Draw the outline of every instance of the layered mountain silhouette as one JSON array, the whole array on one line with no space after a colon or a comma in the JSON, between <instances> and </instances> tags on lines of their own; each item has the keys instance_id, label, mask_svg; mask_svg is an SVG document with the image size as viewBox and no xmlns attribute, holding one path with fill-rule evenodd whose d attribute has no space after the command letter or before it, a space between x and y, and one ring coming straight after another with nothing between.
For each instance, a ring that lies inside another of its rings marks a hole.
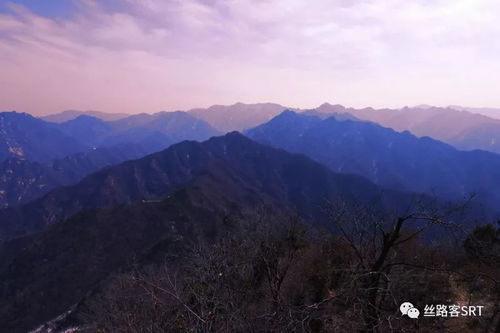
<instances>
[{"instance_id":1,"label":"layered mountain silhouette","mask_svg":"<svg viewBox=\"0 0 500 333\"><path fill-rule=\"evenodd\" d=\"M449 105L448 108L449 108L460 111L467 111L473 113L477 113L482 114L495 119L500 119L500 109L498 108L484 107L466 107L458 105Z\"/></svg>"},{"instance_id":2,"label":"layered mountain silhouette","mask_svg":"<svg viewBox=\"0 0 500 333\"><path fill-rule=\"evenodd\" d=\"M96 148L83 153L79 153L49 162L43 163L16 158L11 158L0 163L0 208L5 208L9 206L14 206L25 203L40 197L56 187L73 184L77 182L87 175L105 167L121 163L127 160L141 157L155 151L138 144L122 144L107 148Z\"/></svg>"},{"instance_id":3,"label":"layered mountain silhouette","mask_svg":"<svg viewBox=\"0 0 500 333\"><path fill-rule=\"evenodd\" d=\"M202 120L196 118L185 112L162 112L155 114L140 114L113 121L105 121L98 118L86 115L81 115L71 120L60 123L49 123L25 113L9 112L2 112L0 116L0 161L13 157L32 161L47 162L79 152L83 152L98 147L107 147L127 143L139 143L153 151L163 149L174 143L184 140L205 140L220 133Z\"/></svg>"},{"instance_id":4,"label":"layered mountain silhouette","mask_svg":"<svg viewBox=\"0 0 500 333\"><path fill-rule=\"evenodd\" d=\"M185 112L161 112L156 114L140 114L131 116L114 121L107 122L97 118L83 115L59 125L59 127L64 133L89 146L103 147L126 143L140 143L148 146L152 149L160 150L165 148L171 144L179 142L183 140L205 140L220 133L205 122L196 118Z\"/></svg>"},{"instance_id":5,"label":"layered mountain silhouette","mask_svg":"<svg viewBox=\"0 0 500 333\"><path fill-rule=\"evenodd\" d=\"M0 150L0 208L28 202L41 196L56 187L75 183L87 175L104 167L120 163L126 160L137 158L164 149L172 144L188 139L202 141L218 134L210 125L184 112L160 113L152 115L145 114L128 117L121 120L108 122L88 115L81 115L74 119L59 124L49 123L26 114L12 113L0 113Z\"/></svg>"},{"instance_id":6,"label":"layered mountain silhouette","mask_svg":"<svg viewBox=\"0 0 500 333\"><path fill-rule=\"evenodd\" d=\"M229 228L238 228L238 219L265 208L274 213L299 214L305 221L315 221L315 225L326 226L327 216L322 209L325 203L341 198L346 202L372 205L381 211L390 212L406 208L415 198L411 194L382 188L359 176L337 174L301 154L294 154L259 144L238 133L234 132L202 143L187 141L172 146L164 151L103 170L89 176L76 185L55 189L42 198L19 208L0 211L0 226L3 236L30 234L0 243L0 284L4 302L0 306L0 322L5 330L12 332L33 329L39 324L58 315L77 303L94 287L111 273L130 263L131 259L152 256L159 249L175 254L198 240L210 241L222 235Z\"/></svg>"},{"instance_id":7,"label":"layered mountain silhouette","mask_svg":"<svg viewBox=\"0 0 500 333\"><path fill-rule=\"evenodd\" d=\"M490 207L497 207L500 200L500 155L482 151L465 152L458 150L447 144L426 137L418 138L406 131L401 133L369 122L346 120L338 120L333 117L324 119L320 117L298 114L292 111L286 111L269 122L248 131L247 135L260 142L292 152L302 153L338 172L355 174L364 176L378 184L392 188L431 194L455 200L462 200L475 193L477 200L487 202Z\"/></svg>"},{"instance_id":8,"label":"layered mountain silhouette","mask_svg":"<svg viewBox=\"0 0 500 333\"><path fill-rule=\"evenodd\" d=\"M355 219L352 232L368 232L379 238L383 248L398 231L396 220L416 207L439 217L445 210L448 220L465 234L477 223L483 224L500 215L500 155L483 151L461 151L451 146L473 149L479 146L494 150L497 120L463 111L425 106L399 110L349 109L342 106L325 104L317 109L296 113L276 104L238 104L230 106L216 106L184 112L109 116L101 113L72 111L53 116L46 121L15 112L0 113L0 308L0 332L27 332L73 308L79 310L85 300L94 298L114 275L168 260L182 262L192 248L226 239L257 227L266 213L266 223L299 221L307 231L322 234L336 231L329 214L339 213L331 203L341 204L347 211L364 213L377 221L371 226ZM423 247L430 239L435 244L452 230L439 220L429 224L418 218L409 220L401 239ZM464 215L451 215L449 208L472 195L477 195ZM341 233L334 237L340 254L350 254L349 238ZM376 248L375 240L370 238L367 249ZM229 131L252 127L244 134ZM322 256L324 243L314 245ZM439 137L450 145L425 136Z\"/></svg>"},{"instance_id":9,"label":"layered mountain silhouette","mask_svg":"<svg viewBox=\"0 0 500 333\"><path fill-rule=\"evenodd\" d=\"M241 131L258 125L269 120L280 113L287 108L281 105L272 103L263 103L251 104L238 103L229 106L219 105L215 105L205 109L194 109L189 111L189 113L200 119L205 121L218 130L222 132Z\"/></svg>"},{"instance_id":10,"label":"layered mountain silhouette","mask_svg":"<svg viewBox=\"0 0 500 333\"><path fill-rule=\"evenodd\" d=\"M109 113L97 111L87 111L71 110L67 110L62 112L41 117L44 121L59 123L65 122L76 118L82 115L93 117L106 121L112 121L116 120L130 116L129 114L123 113Z\"/></svg>"},{"instance_id":11,"label":"layered mountain silhouette","mask_svg":"<svg viewBox=\"0 0 500 333\"><path fill-rule=\"evenodd\" d=\"M0 112L0 162L12 157L25 159L42 162L46 162L85 150L84 145L61 131L50 124L25 113L11 112Z\"/></svg>"},{"instance_id":12,"label":"layered mountain silhouette","mask_svg":"<svg viewBox=\"0 0 500 333\"><path fill-rule=\"evenodd\" d=\"M457 106L439 107L424 105L399 109L376 109L369 107L361 109L348 108L338 104L334 105L325 103L314 110L322 114L348 114L357 119L371 121L398 131L409 131L417 136L428 136L450 144L459 149L468 150L480 149L500 153L500 121L497 109L479 108L469 108ZM241 131L251 128L268 121L287 108L281 105L272 103L261 103L251 104L237 103L229 106L221 105L215 105L208 108L191 109L188 113L204 121L220 132ZM126 124L138 126L143 125L166 112L161 112L153 115L149 114L130 115L124 114L105 113L96 111L78 111L70 110L59 114L42 117L42 119L52 122L61 123L73 120L80 116L97 118L106 122L121 121L116 123L117 129L122 128ZM129 133L139 137L145 133L136 130ZM115 139L122 142L124 137L119 137ZM67 124L68 129L75 125Z\"/></svg>"},{"instance_id":13,"label":"layered mountain silhouette","mask_svg":"<svg viewBox=\"0 0 500 333\"><path fill-rule=\"evenodd\" d=\"M427 138L419 139L408 133L399 133L372 123L356 121L349 115L337 115L337 119L313 112L301 115L287 110L267 123L249 131L249 135L262 142L286 149L274 148L255 141L237 132L233 132L201 142L185 141L144 157L101 169L71 185L59 187L30 202L0 210L0 332L26 332L76 306L114 273L130 269L132 264L143 266L154 258L163 258L167 255L182 258L181 254L192 246L201 242L210 243L239 228L240 221L244 219L258 224L257 214L264 209L273 216L299 216L302 222L321 230L330 229L327 207L330 202L342 202L354 209L370 206L384 217L404 212L417 201L431 198L399 189L420 189L420 182L435 181L434 170L451 172L442 181L454 186L453 177L464 176L468 170L456 169L458 162L485 163L484 168L498 165L492 154L482 152L462 153L443 143ZM70 182L91 170L129 157L133 150L110 157L106 149L98 149L93 153L80 154L44 164L10 158L4 165L4 174L11 174L10 170L26 170L26 176L15 178L23 182L3 181L20 193L29 192L56 179ZM181 139L182 135L207 134L205 124L198 133L189 115L175 114L139 115L112 122L105 122L84 116L60 125L67 134L79 139L87 131L93 131L92 139L109 132L124 133L143 130L169 136L172 141ZM377 182L394 188L382 187L359 175L365 175ZM174 128L182 128L184 133L175 134ZM495 177L484 172L481 177ZM457 154L475 157L470 160ZM98 142L86 141L88 145Z\"/></svg>"},{"instance_id":14,"label":"layered mountain silhouette","mask_svg":"<svg viewBox=\"0 0 500 333\"><path fill-rule=\"evenodd\" d=\"M471 150L480 149L500 153L500 120L469 111L476 110L453 107L444 108L428 106L407 107L400 109L380 109L366 108L362 109L346 108L341 105L333 105L326 103L315 109L320 113L348 113L360 119L375 122L383 126L392 128L398 131L409 131L417 136L427 136L450 144L459 149Z\"/></svg>"},{"instance_id":15,"label":"layered mountain silhouette","mask_svg":"<svg viewBox=\"0 0 500 333\"><path fill-rule=\"evenodd\" d=\"M381 207L401 207L396 203L402 198L410 198L409 194L405 196L392 191L380 188L361 177L356 176L335 174L323 166L301 155L294 155L256 143L238 133L234 132L222 137L214 138L203 143L188 141L172 146L164 151L102 170L87 177L77 184L56 189L41 198L21 206L0 210L0 234L6 236L15 236L42 230L48 225L59 222L82 210L95 207L111 207L143 200L152 200L162 198L176 190L186 186L202 175L222 174L226 178L235 179L245 190L248 195L254 194L266 199L264 202L276 203L288 207L296 207L306 216L316 216L322 200L332 199L335 195L366 202L376 200Z\"/></svg>"}]
</instances>

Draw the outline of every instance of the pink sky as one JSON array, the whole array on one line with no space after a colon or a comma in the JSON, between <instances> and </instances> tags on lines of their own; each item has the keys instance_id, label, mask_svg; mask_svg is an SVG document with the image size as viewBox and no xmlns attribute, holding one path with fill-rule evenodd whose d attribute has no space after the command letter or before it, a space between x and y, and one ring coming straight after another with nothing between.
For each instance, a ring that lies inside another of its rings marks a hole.
<instances>
[{"instance_id":1,"label":"pink sky","mask_svg":"<svg viewBox=\"0 0 500 333\"><path fill-rule=\"evenodd\" d=\"M238 102L275 102L294 107L314 107L326 101L351 106L398 107L418 104L483 106L500 107L499 81L500 73L500 27L498 20L500 0L422 0L412 1L390 0L318 0L314 1L282 0L113 0L115 4L111 9L91 0L75 0L76 8L70 15L54 18L36 15L27 8L11 2L0 16L0 110L17 110L39 115L74 109L136 113L189 108Z\"/></svg>"}]
</instances>

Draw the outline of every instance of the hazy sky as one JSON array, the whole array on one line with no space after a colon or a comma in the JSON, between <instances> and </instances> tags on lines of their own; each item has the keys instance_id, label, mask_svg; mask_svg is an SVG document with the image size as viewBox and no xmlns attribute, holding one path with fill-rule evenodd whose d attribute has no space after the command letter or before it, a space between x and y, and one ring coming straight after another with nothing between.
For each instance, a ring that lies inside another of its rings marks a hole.
<instances>
[{"instance_id":1,"label":"hazy sky","mask_svg":"<svg viewBox=\"0 0 500 333\"><path fill-rule=\"evenodd\" d=\"M112 112L152 112L240 102L276 102L293 107L312 107L326 101L351 106L397 107L424 103L438 105L458 104L462 105L500 107L500 1L496 0L234 0L46 0L0 1L0 110L18 110L40 115L68 109L88 109Z\"/></svg>"}]
</instances>

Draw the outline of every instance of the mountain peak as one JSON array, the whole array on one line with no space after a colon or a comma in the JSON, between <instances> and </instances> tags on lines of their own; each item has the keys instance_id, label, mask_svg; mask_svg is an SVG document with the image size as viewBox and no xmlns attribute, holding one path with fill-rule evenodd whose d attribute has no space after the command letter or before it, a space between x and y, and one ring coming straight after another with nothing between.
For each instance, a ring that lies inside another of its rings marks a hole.
<instances>
[{"instance_id":1,"label":"mountain peak","mask_svg":"<svg viewBox=\"0 0 500 333\"><path fill-rule=\"evenodd\" d=\"M233 131L221 136L217 136L213 137L206 142L211 142L236 143L242 143L249 142L256 143L241 133L237 131Z\"/></svg>"},{"instance_id":2,"label":"mountain peak","mask_svg":"<svg viewBox=\"0 0 500 333\"><path fill-rule=\"evenodd\" d=\"M286 109L278 115L275 117L294 117L300 115L297 112L289 109Z\"/></svg>"},{"instance_id":3,"label":"mountain peak","mask_svg":"<svg viewBox=\"0 0 500 333\"><path fill-rule=\"evenodd\" d=\"M224 135L224 137L229 137L229 138L233 137L236 138L240 137L244 137L245 136L240 133L241 132L236 131L232 131Z\"/></svg>"},{"instance_id":4,"label":"mountain peak","mask_svg":"<svg viewBox=\"0 0 500 333\"><path fill-rule=\"evenodd\" d=\"M269 122L256 127L257 128L261 127L262 126L266 126L266 124L277 123L281 123L285 125L291 122L293 123L307 119L310 120L319 120L320 118L314 115L305 114L299 113L295 111L287 109L282 112L274 117Z\"/></svg>"},{"instance_id":5,"label":"mountain peak","mask_svg":"<svg viewBox=\"0 0 500 333\"><path fill-rule=\"evenodd\" d=\"M333 105L329 103L323 103L316 109L317 111L326 113L330 113L345 112L346 108L342 105L338 104Z\"/></svg>"}]
</instances>

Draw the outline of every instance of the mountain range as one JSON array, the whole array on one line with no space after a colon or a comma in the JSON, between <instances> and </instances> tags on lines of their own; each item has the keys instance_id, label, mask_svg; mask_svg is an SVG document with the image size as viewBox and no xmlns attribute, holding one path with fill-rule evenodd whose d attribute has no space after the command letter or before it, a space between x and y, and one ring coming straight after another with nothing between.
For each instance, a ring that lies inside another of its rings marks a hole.
<instances>
[{"instance_id":1,"label":"mountain range","mask_svg":"<svg viewBox=\"0 0 500 333\"><path fill-rule=\"evenodd\" d=\"M206 123L184 112L162 113L151 115L137 115L110 122L86 115L81 115L76 118L59 124L49 123L26 114L14 112L10 113L0 113L0 148L0 172L0 208L27 202L37 198L58 186L73 184L87 175L104 167L120 163L126 160L140 157L164 149L170 145L185 140L204 140L219 133Z\"/></svg>"},{"instance_id":2,"label":"mountain range","mask_svg":"<svg viewBox=\"0 0 500 333\"><path fill-rule=\"evenodd\" d=\"M145 269L152 263L170 258L182 261L186 253L202 244L212 244L241 229L244 223L256 228L265 213L270 222L297 221L307 230L325 234L341 232L332 225L332 210L337 203L354 213L364 209L377 221L373 231L386 243L394 232L391 222L416 207L429 207L432 214L459 204L472 194L476 194L466 213L448 217L462 232L500 216L500 155L485 151L461 151L452 145L427 136L423 132L444 136L441 131L448 130L452 133L446 141L488 122L494 132L495 120L453 110L421 106L412 110L347 109L342 106L325 104L316 109L297 112L276 104L238 104L230 106L214 106L206 109L125 116L112 120L100 119L101 114L68 114L51 122L14 112L0 113L0 178L0 332L26 332L64 313L78 313L85 302L94 299L110 278L119 273ZM446 226L436 223L421 230L422 221L414 220L404 232L433 244L452 232ZM348 228L360 228L358 220ZM241 135L233 129L247 129ZM448 121L438 126L433 122ZM407 127L421 134L410 133Z\"/></svg>"},{"instance_id":3,"label":"mountain range","mask_svg":"<svg viewBox=\"0 0 500 333\"><path fill-rule=\"evenodd\" d=\"M232 105L216 105L206 108L197 108L186 111L190 114L206 122L218 131L224 133L234 131L241 131L255 126L269 120L283 111L291 108L273 103L258 103L252 104L236 103ZM121 124L132 121L140 124L140 119L146 121L166 112L161 112L154 114L146 114L132 115L121 113L108 113L96 111L85 111L69 110L63 112L41 117L45 121L57 123L67 122L81 116L86 116L100 119L107 122L129 118L128 120L124 120Z\"/></svg>"},{"instance_id":4,"label":"mountain range","mask_svg":"<svg viewBox=\"0 0 500 333\"><path fill-rule=\"evenodd\" d=\"M143 200L147 201L163 198L176 190L186 186L201 175L217 173L243 182L248 195L253 193L266 196L269 201L296 207L306 215L317 215L317 205L335 194L366 202L377 199L382 208L385 196L391 194L393 198L389 206L400 207L394 203L405 196L395 194L390 190L381 189L359 176L333 174L324 167L300 155L291 155L285 152L254 143L237 132L233 132L221 138L215 138L202 143L187 141L173 146L161 152L104 169L86 177L75 185L56 188L41 198L20 206L0 210L0 235L11 237L39 231L54 223L61 221L83 210L96 207L111 207ZM304 190L301 186L303 182L309 182ZM284 180L287 184L275 184Z\"/></svg>"},{"instance_id":5,"label":"mountain range","mask_svg":"<svg viewBox=\"0 0 500 333\"><path fill-rule=\"evenodd\" d=\"M299 114L292 111L286 111L270 121L246 132L248 136L261 143L284 149L291 152L302 153L329 167L335 172L348 173L364 176L376 183L390 188L429 194L453 200L464 200L471 195L475 195L475 200L484 202L493 208L497 208L500 201L500 155L482 151L467 152L458 150L449 145L427 137L419 138L406 131L401 133L370 122L347 120L339 120L334 117L319 117L312 115Z\"/></svg>"},{"instance_id":6,"label":"mountain range","mask_svg":"<svg viewBox=\"0 0 500 333\"><path fill-rule=\"evenodd\" d=\"M79 142L48 123L25 113L9 112L2 112L0 115L0 162L12 157L26 159L41 162L46 162L72 154L84 151L85 147Z\"/></svg>"},{"instance_id":7,"label":"mountain range","mask_svg":"<svg viewBox=\"0 0 500 333\"><path fill-rule=\"evenodd\" d=\"M188 112L194 116L205 121L222 133L233 131L241 131L258 125L269 120L283 111L288 108L281 105L273 103L261 103L251 104L238 103L229 106L219 105L215 105L205 109L193 109Z\"/></svg>"},{"instance_id":8,"label":"mountain range","mask_svg":"<svg viewBox=\"0 0 500 333\"><path fill-rule=\"evenodd\" d=\"M95 117L83 115L69 121L61 123L58 128L67 135L91 147L103 147L126 143L139 143L146 144L158 150L163 149L169 145L184 140L203 140L220 133L204 121L194 117L187 112L162 112L154 114L139 114L113 121L104 121Z\"/></svg>"},{"instance_id":9,"label":"mountain range","mask_svg":"<svg viewBox=\"0 0 500 333\"><path fill-rule=\"evenodd\" d=\"M87 115L80 115L73 119L59 123L48 122L34 117L26 113L8 112L0 112L0 162L12 157L41 162L47 162L79 152L84 152L97 147L107 147L127 143L140 143L158 151L165 148L170 144L189 139L196 140L203 140L220 133L205 122L185 112L162 112L155 114L139 114L112 121L107 121Z\"/></svg>"},{"instance_id":10,"label":"mountain range","mask_svg":"<svg viewBox=\"0 0 500 333\"><path fill-rule=\"evenodd\" d=\"M450 144L459 149L468 150L478 149L500 153L500 120L477 113L470 112L477 110L454 107L443 108L430 106L408 107L400 109L381 109L365 108L361 109L347 108L341 105L333 105L326 103L315 109L321 113L335 114L340 113L348 113L361 120L371 121L398 131L409 131L417 136L427 136Z\"/></svg>"},{"instance_id":11,"label":"mountain range","mask_svg":"<svg viewBox=\"0 0 500 333\"><path fill-rule=\"evenodd\" d=\"M348 114L360 120L371 121L398 131L408 131L417 136L427 136L450 144L459 149L466 150L480 149L500 153L500 114L497 109L487 108L474 108L451 105L447 107L436 107L428 105L420 105L413 107L406 107L399 109L375 109L370 107L358 109L325 103L313 110L323 114ZM214 105L208 108L189 109L188 113L204 121L221 133L246 130L268 121L286 109L299 112L303 110L287 107L273 103L261 103L251 104L237 103L229 106L221 105ZM129 121L140 123L140 119L146 120L153 118L163 112L154 115L146 114L132 116L124 114L117 114L92 111L66 111L59 114L43 117L41 119L60 123L74 119L81 115L94 117L106 121L115 121L121 119L129 118Z\"/></svg>"},{"instance_id":12,"label":"mountain range","mask_svg":"<svg viewBox=\"0 0 500 333\"><path fill-rule=\"evenodd\" d=\"M111 121L116 120L130 116L129 114L123 113L109 113L97 111L87 111L71 110L67 110L62 112L41 117L42 120L49 122L60 123L72 120L82 115L98 118L105 121Z\"/></svg>"},{"instance_id":13,"label":"mountain range","mask_svg":"<svg viewBox=\"0 0 500 333\"><path fill-rule=\"evenodd\" d=\"M482 107L467 107L456 105L449 105L448 108L449 108L460 111L467 111L473 113L477 113L482 114L495 119L500 119L500 109L498 108Z\"/></svg>"},{"instance_id":14,"label":"mountain range","mask_svg":"<svg viewBox=\"0 0 500 333\"><path fill-rule=\"evenodd\" d=\"M25 203L40 197L56 187L68 185L78 182L85 176L102 168L113 165L118 164L127 160L141 157L155 151L140 144L123 144L105 148L96 148L86 152L69 155L63 158L44 163L17 158L11 158L0 163L0 209Z\"/></svg>"},{"instance_id":15,"label":"mountain range","mask_svg":"<svg viewBox=\"0 0 500 333\"><path fill-rule=\"evenodd\" d=\"M406 208L414 199L413 194L384 189L359 176L338 174L300 154L293 154L256 143L240 134L234 132L202 143L187 141L172 146L164 151L102 170L87 177L75 185L53 190L43 197L19 208L0 211L1 231L4 236L26 235L0 242L0 291L4 301L0 307L0 328L10 332L22 332L58 315L77 303L111 273L127 266L134 257L139 259L153 255L158 251L174 254L198 240L212 241L230 228L238 228L238 219L266 209L274 214L298 214L305 220L319 226L327 227L328 216L321 208L328 202L341 198L347 202L373 205L380 211L389 214Z\"/></svg>"}]
</instances>

